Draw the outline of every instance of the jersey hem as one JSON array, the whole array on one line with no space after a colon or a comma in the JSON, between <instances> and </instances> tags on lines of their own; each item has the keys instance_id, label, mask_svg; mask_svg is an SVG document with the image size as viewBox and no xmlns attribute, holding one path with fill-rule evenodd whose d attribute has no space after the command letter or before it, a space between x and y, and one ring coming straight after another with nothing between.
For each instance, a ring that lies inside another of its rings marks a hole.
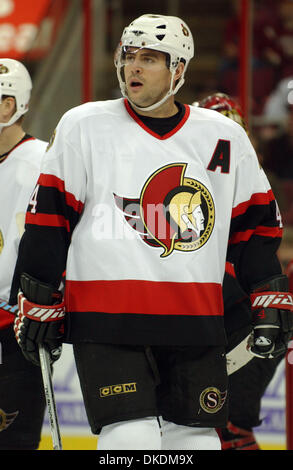
<instances>
[{"instance_id":1,"label":"jersey hem","mask_svg":"<svg viewBox=\"0 0 293 470\"><path fill-rule=\"evenodd\" d=\"M226 345L227 341L223 323L223 317L199 317L181 316L177 317L166 315L160 317L157 315L139 315L125 313L113 315L100 312L67 312L65 320L65 329L64 342L71 344L82 342L89 342L105 344L154 345L197 346L221 346Z\"/></svg>"}]
</instances>

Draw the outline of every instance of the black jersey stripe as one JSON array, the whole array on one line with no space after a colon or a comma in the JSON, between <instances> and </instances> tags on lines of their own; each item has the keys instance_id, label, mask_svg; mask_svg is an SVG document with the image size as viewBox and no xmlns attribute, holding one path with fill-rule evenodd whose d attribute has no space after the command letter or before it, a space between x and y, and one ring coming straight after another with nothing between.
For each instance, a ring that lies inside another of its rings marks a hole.
<instances>
[{"instance_id":1,"label":"black jersey stripe","mask_svg":"<svg viewBox=\"0 0 293 470\"><path fill-rule=\"evenodd\" d=\"M232 218L234 218L245 213L249 207L254 206L261 205L259 206L269 205L272 201L276 201L273 193L272 190L269 190L265 193L256 193L252 195L250 199L239 204L232 210Z\"/></svg>"},{"instance_id":2,"label":"black jersey stripe","mask_svg":"<svg viewBox=\"0 0 293 470\"><path fill-rule=\"evenodd\" d=\"M271 200L268 204L246 206L246 211L239 213L232 218L231 222L229 238L229 243L236 243L240 241L247 241L254 235L258 235L266 237L271 237L273 238L282 236L282 230L280 221L277 217L278 212L275 200Z\"/></svg>"},{"instance_id":3,"label":"black jersey stripe","mask_svg":"<svg viewBox=\"0 0 293 470\"><path fill-rule=\"evenodd\" d=\"M26 223L43 226L56 227L64 227L68 232L72 232L78 221L84 205L81 201L77 200L73 194L65 190L64 181L52 175L47 175L41 174L34 192L35 195L30 202L27 210Z\"/></svg>"},{"instance_id":4,"label":"black jersey stripe","mask_svg":"<svg viewBox=\"0 0 293 470\"><path fill-rule=\"evenodd\" d=\"M55 188L39 186L35 205L31 201L28 207L27 214L31 213L32 215L39 214L47 214L51 216L64 217L68 222L72 231L80 217L80 213L75 211L72 207L67 205L66 201L66 197L64 193ZM35 223L31 218L31 223Z\"/></svg>"},{"instance_id":5,"label":"black jersey stripe","mask_svg":"<svg viewBox=\"0 0 293 470\"><path fill-rule=\"evenodd\" d=\"M258 226L254 229L250 229L233 233L229 240L229 244L236 244L240 242L248 242L252 236L256 235L258 236L274 238L281 238L282 236L282 228L278 227L262 226Z\"/></svg>"},{"instance_id":6,"label":"black jersey stripe","mask_svg":"<svg viewBox=\"0 0 293 470\"><path fill-rule=\"evenodd\" d=\"M54 175L41 173L38 180L38 184L43 187L49 187L57 189L62 195L63 192L67 206L72 207L74 211L80 214L82 211L84 205L82 201L78 200L74 195L74 194L66 190L64 181L60 178Z\"/></svg>"}]
</instances>

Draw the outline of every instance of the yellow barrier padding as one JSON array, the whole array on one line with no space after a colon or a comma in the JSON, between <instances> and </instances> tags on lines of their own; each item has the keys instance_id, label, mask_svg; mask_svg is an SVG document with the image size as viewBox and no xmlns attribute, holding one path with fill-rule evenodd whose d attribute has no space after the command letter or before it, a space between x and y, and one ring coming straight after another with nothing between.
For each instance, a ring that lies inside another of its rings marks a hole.
<instances>
[{"instance_id":1,"label":"yellow barrier padding","mask_svg":"<svg viewBox=\"0 0 293 470\"><path fill-rule=\"evenodd\" d=\"M267 444L260 444L261 450L286 450L286 446L281 444L274 444L276 443L269 444L265 443Z\"/></svg>"},{"instance_id":2,"label":"yellow barrier padding","mask_svg":"<svg viewBox=\"0 0 293 470\"><path fill-rule=\"evenodd\" d=\"M62 448L65 450L97 450L97 437L92 436L62 436ZM43 435L39 446L38 450L53 450L52 438L48 435Z\"/></svg>"}]
</instances>

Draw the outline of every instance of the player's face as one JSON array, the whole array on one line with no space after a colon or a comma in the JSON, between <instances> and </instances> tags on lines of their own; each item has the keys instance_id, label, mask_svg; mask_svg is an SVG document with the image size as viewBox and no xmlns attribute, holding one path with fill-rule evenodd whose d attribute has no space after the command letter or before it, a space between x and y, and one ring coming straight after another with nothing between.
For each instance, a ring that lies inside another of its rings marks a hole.
<instances>
[{"instance_id":1,"label":"player's face","mask_svg":"<svg viewBox=\"0 0 293 470\"><path fill-rule=\"evenodd\" d=\"M157 102L165 96L170 87L171 74L166 64L166 56L164 53L148 49L144 49L128 48L124 58L124 72L127 94L130 100L139 107L147 107Z\"/></svg>"}]
</instances>

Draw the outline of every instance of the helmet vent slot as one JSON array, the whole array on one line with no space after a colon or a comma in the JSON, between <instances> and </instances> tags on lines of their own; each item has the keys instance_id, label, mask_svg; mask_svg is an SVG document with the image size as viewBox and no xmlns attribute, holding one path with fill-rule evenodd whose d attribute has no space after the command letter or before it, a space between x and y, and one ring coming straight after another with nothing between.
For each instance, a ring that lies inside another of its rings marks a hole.
<instances>
[{"instance_id":1,"label":"helmet vent slot","mask_svg":"<svg viewBox=\"0 0 293 470\"><path fill-rule=\"evenodd\" d=\"M163 35L157 35L156 38L161 41L165 38L165 34L161 34Z\"/></svg>"},{"instance_id":2,"label":"helmet vent slot","mask_svg":"<svg viewBox=\"0 0 293 470\"><path fill-rule=\"evenodd\" d=\"M144 34L144 31L138 30L132 30L132 33L136 36L140 36Z\"/></svg>"}]
</instances>

